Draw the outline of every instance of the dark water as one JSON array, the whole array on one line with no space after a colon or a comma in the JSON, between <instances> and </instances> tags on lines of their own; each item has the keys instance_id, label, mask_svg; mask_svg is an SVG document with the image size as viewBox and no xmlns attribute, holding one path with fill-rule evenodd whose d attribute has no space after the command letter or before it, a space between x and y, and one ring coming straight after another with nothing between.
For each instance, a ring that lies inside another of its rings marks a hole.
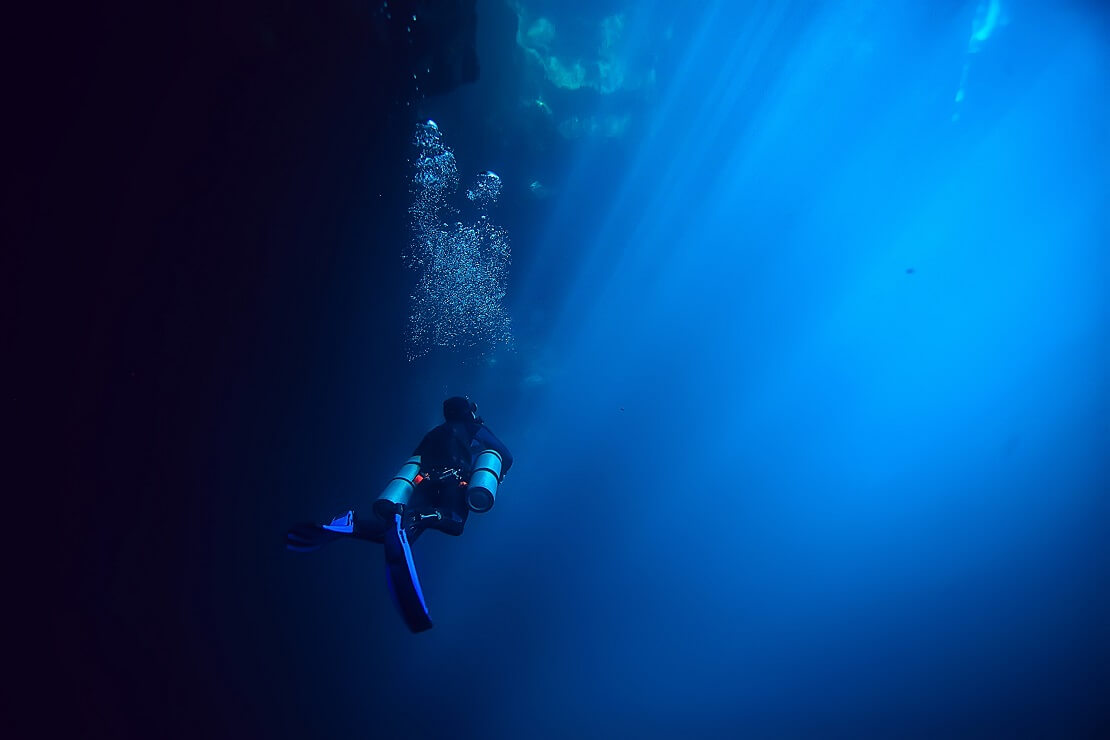
<instances>
[{"instance_id":1,"label":"dark water","mask_svg":"<svg viewBox=\"0 0 1110 740\"><path fill-rule=\"evenodd\" d=\"M46 728L112 736L540 738L1102 737L1108 726L1108 397L1106 20L1096 3L713 3L693 9L660 3L503 3L478 3L479 81L428 99L409 89L404 61L375 42L372 8L94 11L61 35L86 63L44 62L59 95L38 94L45 143L21 194L40 224L33 232L53 299L23 280L17 317L46 394L12 393L40 484L32 508L60 511L42 574L25 579L35 602L49 605L24 683L51 705L35 715ZM366 507L437 417L443 396L467 391L518 459L495 507L455 539L428 534L414 548L436 628L410 636L392 610L377 549L346 541L307 557L280 549L287 524ZM514 255L504 305L512 317L515 347L474 356L441 348L408 363L405 331L414 274L404 268L414 123L433 117L455 152L464 185L480 170L497 171L505 188L493 217L508 231Z\"/></svg>"}]
</instances>

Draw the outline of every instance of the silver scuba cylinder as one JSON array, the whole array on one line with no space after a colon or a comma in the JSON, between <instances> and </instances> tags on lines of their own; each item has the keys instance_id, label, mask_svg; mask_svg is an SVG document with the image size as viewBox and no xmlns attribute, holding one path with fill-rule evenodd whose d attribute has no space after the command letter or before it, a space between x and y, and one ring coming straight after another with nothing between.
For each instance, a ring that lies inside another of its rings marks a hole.
<instances>
[{"instance_id":1,"label":"silver scuba cylinder","mask_svg":"<svg viewBox=\"0 0 1110 740\"><path fill-rule=\"evenodd\" d=\"M494 505L503 462L500 454L494 450L486 449L478 455L467 486L466 502L469 509L474 512L481 513L489 511Z\"/></svg>"},{"instance_id":2,"label":"silver scuba cylinder","mask_svg":"<svg viewBox=\"0 0 1110 740\"><path fill-rule=\"evenodd\" d=\"M390 481L374 503L373 508L376 515L383 519L390 520L396 504L408 505L415 488L415 479L419 475L421 459L420 455L414 455L405 463L397 474Z\"/></svg>"}]
</instances>

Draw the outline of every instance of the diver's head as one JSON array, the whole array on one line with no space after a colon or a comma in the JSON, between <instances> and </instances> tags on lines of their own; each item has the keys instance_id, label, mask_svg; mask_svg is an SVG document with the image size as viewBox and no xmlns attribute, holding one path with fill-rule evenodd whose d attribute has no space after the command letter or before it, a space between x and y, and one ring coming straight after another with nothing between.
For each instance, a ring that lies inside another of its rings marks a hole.
<instances>
[{"instance_id":1,"label":"diver's head","mask_svg":"<svg viewBox=\"0 0 1110 740\"><path fill-rule=\"evenodd\" d=\"M463 422L477 419L476 412L476 404L465 397L456 396L446 399L443 404L443 412L445 420L449 422Z\"/></svg>"}]
</instances>

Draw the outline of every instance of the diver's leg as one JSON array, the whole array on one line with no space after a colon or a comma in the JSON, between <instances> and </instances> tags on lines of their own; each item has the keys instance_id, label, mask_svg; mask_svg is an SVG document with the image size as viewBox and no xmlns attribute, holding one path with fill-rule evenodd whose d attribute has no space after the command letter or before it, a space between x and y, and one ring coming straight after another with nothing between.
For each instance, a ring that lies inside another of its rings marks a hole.
<instances>
[{"instance_id":1,"label":"diver's leg","mask_svg":"<svg viewBox=\"0 0 1110 740\"><path fill-rule=\"evenodd\" d=\"M438 520L433 520L424 525L429 528L433 528L450 535L457 536L462 534L469 511L465 501L466 487L455 485L443 487L440 492L437 509L441 516Z\"/></svg>"},{"instance_id":2,"label":"diver's leg","mask_svg":"<svg viewBox=\"0 0 1110 740\"><path fill-rule=\"evenodd\" d=\"M427 494L419 507L410 507L409 511L412 518L411 530L417 532L427 529L435 529L453 536L461 535L464 526L467 512L463 498L462 514L458 514L458 486L454 479L437 483L435 489L427 489ZM410 527L406 527L406 531L410 531ZM410 540L415 539L410 534Z\"/></svg>"},{"instance_id":3,"label":"diver's leg","mask_svg":"<svg viewBox=\"0 0 1110 740\"><path fill-rule=\"evenodd\" d=\"M423 526L429 529L435 529L449 535L458 536L462 534L465 522L447 512L441 512L441 518L425 522Z\"/></svg>"}]
</instances>

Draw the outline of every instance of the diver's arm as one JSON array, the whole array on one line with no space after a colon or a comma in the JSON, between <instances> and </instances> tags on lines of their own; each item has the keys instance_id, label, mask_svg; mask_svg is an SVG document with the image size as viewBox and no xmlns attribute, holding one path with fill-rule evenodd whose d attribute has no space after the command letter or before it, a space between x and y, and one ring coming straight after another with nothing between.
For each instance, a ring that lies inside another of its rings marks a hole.
<instances>
[{"instance_id":1,"label":"diver's arm","mask_svg":"<svg viewBox=\"0 0 1110 740\"><path fill-rule=\"evenodd\" d=\"M502 464L501 479L503 480L509 469L513 463L513 457L505 444L498 439L488 427L483 424L478 430L475 436L475 440L484 449L490 449L494 450L500 454L502 458Z\"/></svg>"}]
</instances>

